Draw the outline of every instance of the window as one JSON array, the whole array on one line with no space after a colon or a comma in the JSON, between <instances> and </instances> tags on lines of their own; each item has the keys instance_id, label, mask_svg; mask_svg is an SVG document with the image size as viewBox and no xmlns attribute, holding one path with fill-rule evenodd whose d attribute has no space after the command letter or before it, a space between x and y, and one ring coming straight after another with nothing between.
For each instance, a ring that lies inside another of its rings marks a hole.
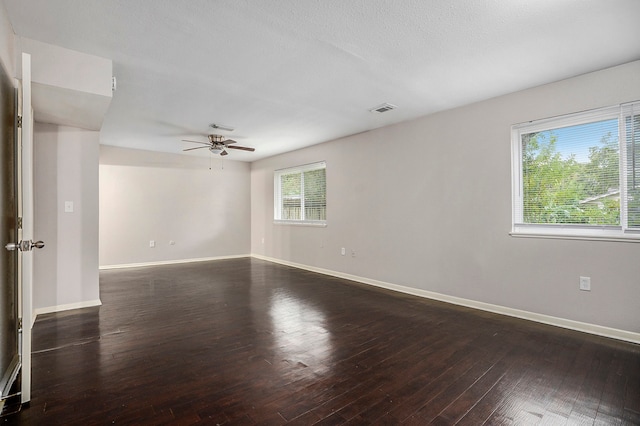
<instances>
[{"instance_id":1,"label":"window","mask_svg":"<svg viewBox=\"0 0 640 426\"><path fill-rule=\"evenodd\" d=\"M322 162L313 164L280 170L274 172L274 218L277 223L305 224L326 226L326 164Z\"/></svg>"},{"instance_id":2,"label":"window","mask_svg":"<svg viewBox=\"0 0 640 426\"><path fill-rule=\"evenodd\" d=\"M640 241L640 102L520 124L512 127L513 235L534 236L619 239Z\"/></svg>"}]
</instances>

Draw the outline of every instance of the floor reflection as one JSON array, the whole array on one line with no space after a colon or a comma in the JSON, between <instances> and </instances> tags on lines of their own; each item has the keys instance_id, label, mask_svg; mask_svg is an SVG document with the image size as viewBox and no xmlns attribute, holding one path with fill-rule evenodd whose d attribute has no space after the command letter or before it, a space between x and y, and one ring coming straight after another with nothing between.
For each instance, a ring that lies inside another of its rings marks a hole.
<instances>
[{"instance_id":1,"label":"floor reflection","mask_svg":"<svg viewBox=\"0 0 640 426\"><path fill-rule=\"evenodd\" d=\"M322 374L328 371L333 350L330 333L326 325L326 318L323 312L317 309L313 305L281 288L272 294L270 301L270 315L272 323L276 349L284 360L292 364L297 364L301 363L313 369L315 374Z\"/></svg>"}]
</instances>

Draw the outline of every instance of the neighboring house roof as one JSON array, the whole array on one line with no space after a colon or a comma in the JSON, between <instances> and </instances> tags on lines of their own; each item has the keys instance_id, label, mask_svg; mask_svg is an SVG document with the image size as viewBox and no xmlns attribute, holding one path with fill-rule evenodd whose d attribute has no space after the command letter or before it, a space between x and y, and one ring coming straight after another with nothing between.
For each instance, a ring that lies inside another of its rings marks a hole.
<instances>
[{"instance_id":1,"label":"neighboring house roof","mask_svg":"<svg viewBox=\"0 0 640 426\"><path fill-rule=\"evenodd\" d=\"M601 204L605 200L609 199L618 200L620 199L620 190L616 188L610 188L608 192L604 194L599 195L592 197L579 201L579 204Z\"/></svg>"}]
</instances>

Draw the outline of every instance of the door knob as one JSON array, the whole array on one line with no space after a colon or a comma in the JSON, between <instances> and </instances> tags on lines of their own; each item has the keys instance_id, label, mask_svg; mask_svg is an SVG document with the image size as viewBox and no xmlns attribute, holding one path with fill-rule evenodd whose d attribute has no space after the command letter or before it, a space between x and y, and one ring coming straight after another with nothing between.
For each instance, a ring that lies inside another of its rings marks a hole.
<instances>
[{"instance_id":1,"label":"door knob","mask_svg":"<svg viewBox=\"0 0 640 426\"><path fill-rule=\"evenodd\" d=\"M30 251L35 248L42 249L45 245L43 241L38 241L34 242L31 240L27 240L23 241L19 241L18 243L9 243L4 246L8 251L12 251L17 250L25 252Z\"/></svg>"},{"instance_id":2,"label":"door knob","mask_svg":"<svg viewBox=\"0 0 640 426\"><path fill-rule=\"evenodd\" d=\"M13 251L19 248L19 243L9 243L5 245L6 250L11 251Z\"/></svg>"},{"instance_id":3,"label":"door knob","mask_svg":"<svg viewBox=\"0 0 640 426\"><path fill-rule=\"evenodd\" d=\"M38 248L36 249L40 249L44 248L45 245L43 241L40 240L35 242L31 241L30 240L31 244L31 249Z\"/></svg>"}]
</instances>

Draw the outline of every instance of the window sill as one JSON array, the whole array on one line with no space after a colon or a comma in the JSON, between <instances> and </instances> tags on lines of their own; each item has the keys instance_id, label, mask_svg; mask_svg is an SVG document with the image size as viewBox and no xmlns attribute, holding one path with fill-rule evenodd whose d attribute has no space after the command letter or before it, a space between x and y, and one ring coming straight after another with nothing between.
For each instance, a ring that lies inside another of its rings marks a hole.
<instances>
[{"instance_id":1,"label":"window sill","mask_svg":"<svg viewBox=\"0 0 640 426\"><path fill-rule=\"evenodd\" d=\"M556 230L538 229L515 229L509 233L510 236L520 238L531 238L554 239L577 240L603 241L614 242L640 243L640 233L609 232L582 230L564 230L560 232Z\"/></svg>"},{"instance_id":2,"label":"window sill","mask_svg":"<svg viewBox=\"0 0 640 426\"><path fill-rule=\"evenodd\" d=\"M289 225L298 226L321 227L327 227L327 223L323 221L323 222L302 221L282 220L274 220L274 224L277 225Z\"/></svg>"}]
</instances>

